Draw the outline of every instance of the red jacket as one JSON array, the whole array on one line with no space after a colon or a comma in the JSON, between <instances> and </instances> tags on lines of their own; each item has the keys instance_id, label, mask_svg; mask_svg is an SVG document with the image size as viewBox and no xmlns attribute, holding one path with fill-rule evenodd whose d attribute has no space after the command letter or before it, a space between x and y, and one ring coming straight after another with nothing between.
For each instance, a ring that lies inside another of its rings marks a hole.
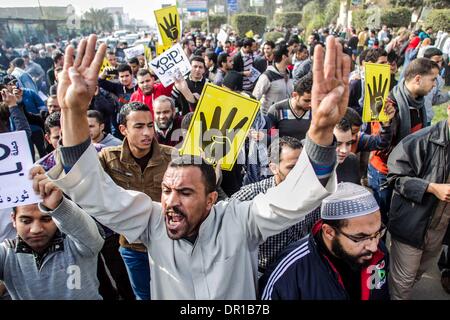
<instances>
[{"instance_id":1,"label":"red jacket","mask_svg":"<svg viewBox=\"0 0 450 320\"><path fill-rule=\"evenodd\" d=\"M145 103L149 108L152 113L152 115L154 115L153 106L153 101L157 98L162 95L167 95L165 96L171 97L171 95L173 84L167 87L167 88L162 85L161 83L156 83L158 84L154 84L152 94L148 95L144 95L141 89L140 88L131 95L130 102L138 101L141 102Z\"/></svg>"}]
</instances>

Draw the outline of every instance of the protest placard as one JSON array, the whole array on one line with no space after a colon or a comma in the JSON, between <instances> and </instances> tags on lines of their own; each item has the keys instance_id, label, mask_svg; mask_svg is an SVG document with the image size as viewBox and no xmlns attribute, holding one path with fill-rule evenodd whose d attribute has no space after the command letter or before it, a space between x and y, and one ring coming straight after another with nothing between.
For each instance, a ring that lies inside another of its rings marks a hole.
<instances>
[{"instance_id":1,"label":"protest placard","mask_svg":"<svg viewBox=\"0 0 450 320\"><path fill-rule=\"evenodd\" d=\"M161 38L164 45L171 45L175 42L180 41L181 32L180 21L178 12L176 6L170 6L165 8L154 11L156 21Z\"/></svg>"},{"instance_id":2,"label":"protest placard","mask_svg":"<svg viewBox=\"0 0 450 320\"><path fill-rule=\"evenodd\" d=\"M156 55L158 56L172 47L172 45L166 45L156 44Z\"/></svg>"},{"instance_id":3,"label":"protest placard","mask_svg":"<svg viewBox=\"0 0 450 320\"><path fill-rule=\"evenodd\" d=\"M251 70L251 76L250 74L249 79L252 83L256 82L261 74L261 72L252 66L251 67L250 72Z\"/></svg>"},{"instance_id":4,"label":"protest placard","mask_svg":"<svg viewBox=\"0 0 450 320\"><path fill-rule=\"evenodd\" d=\"M41 201L40 197L34 193L32 186L32 181L28 177L29 172L33 165L30 148L25 131L15 131L17 132L4 133L0 134L0 209L36 203Z\"/></svg>"},{"instance_id":5,"label":"protest placard","mask_svg":"<svg viewBox=\"0 0 450 320\"><path fill-rule=\"evenodd\" d=\"M244 96L240 94L212 84L207 83L203 90L191 122L185 140L179 153L201 156L211 164L220 163L223 170L232 170L242 146L259 109L260 105L259 101Z\"/></svg>"},{"instance_id":6,"label":"protest placard","mask_svg":"<svg viewBox=\"0 0 450 320\"><path fill-rule=\"evenodd\" d=\"M228 39L228 35L226 31L222 29L221 29L217 37L217 40L223 45L225 45L226 40Z\"/></svg>"},{"instance_id":7,"label":"protest placard","mask_svg":"<svg viewBox=\"0 0 450 320\"><path fill-rule=\"evenodd\" d=\"M144 55L145 53L145 48L143 44L141 44L130 48L124 49L124 51L126 59L130 59L136 57L140 55Z\"/></svg>"},{"instance_id":8,"label":"protest placard","mask_svg":"<svg viewBox=\"0 0 450 320\"><path fill-rule=\"evenodd\" d=\"M384 112L386 99L388 96L390 85L390 66L387 64L383 64L365 63L365 80L364 91L365 89L363 112L363 122L384 122L389 121L389 116Z\"/></svg>"},{"instance_id":9,"label":"protest placard","mask_svg":"<svg viewBox=\"0 0 450 320\"><path fill-rule=\"evenodd\" d=\"M177 76L183 76L190 72L191 68L191 65L180 44L176 44L170 49L158 56L149 63L150 67L158 77L163 85L167 87L174 82L174 78Z\"/></svg>"}]
</instances>

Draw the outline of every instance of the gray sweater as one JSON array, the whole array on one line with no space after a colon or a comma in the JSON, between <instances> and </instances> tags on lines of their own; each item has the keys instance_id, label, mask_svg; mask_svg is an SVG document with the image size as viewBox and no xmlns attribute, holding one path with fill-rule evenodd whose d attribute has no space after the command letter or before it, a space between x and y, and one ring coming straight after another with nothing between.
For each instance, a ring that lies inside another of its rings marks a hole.
<instances>
[{"instance_id":1,"label":"gray sweater","mask_svg":"<svg viewBox=\"0 0 450 320\"><path fill-rule=\"evenodd\" d=\"M102 298L98 292L99 283L97 277L97 258L104 242L99 232L95 221L70 200L64 199L54 211L48 211L40 205L41 211L51 215L59 230L56 234L46 256L38 266L35 257L35 253L18 238L14 240L6 240L0 244L0 280L4 281L8 291L13 299L27 300L32 299L97 300Z\"/></svg>"}]
</instances>

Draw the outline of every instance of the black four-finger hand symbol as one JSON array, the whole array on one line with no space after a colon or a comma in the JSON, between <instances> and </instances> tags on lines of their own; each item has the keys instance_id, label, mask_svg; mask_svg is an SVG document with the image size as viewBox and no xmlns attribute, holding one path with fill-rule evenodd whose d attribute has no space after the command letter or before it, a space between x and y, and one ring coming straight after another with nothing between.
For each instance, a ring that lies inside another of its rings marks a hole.
<instances>
[{"instance_id":1,"label":"black four-finger hand symbol","mask_svg":"<svg viewBox=\"0 0 450 320\"><path fill-rule=\"evenodd\" d=\"M201 130L202 134L200 138L200 145L204 154L205 160L212 164L217 162L217 161L225 156L231 151L232 143L236 135L248 121L248 117L245 117L238 122L232 129L231 126L238 110L235 106L231 111L220 128L221 107L217 106L214 111L213 118L209 127L207 124L204 112L200 112Z\"/></svg>"},{"instance_id":2,"label":"black four-finger hand symbol","mask_svg":"<svg viewBox=\"0 0 450 320\"><path fill-rule=\"evenodd\" d=\"M178 37L179 33L177 25L177 15L176 13L172 19L172 14L169 14L169 22L166 17L163 18L165 23L165 27L164 25L160 23L160 25L164 31L167 37L171 39L174 41L178 39Z\"/></svg>"},{"instance_id":3,"label":"black four-finger hand symbol","mask_svg":"<svg viewBox=\"0 0 450 320\"><path fill-rule=\"evenodd\" d=\"M379 115L382 109L384 102L384 95L386 91L388 82L388 79L385 79L384 84L383 81L382 74L380 74L378 84L375 76L373 76L373 78L372 87L369 82L368 86L370 103L371 112L372 110L372 116L371 114L372 119L378 118Z\"/></svg>"}]
</instances>

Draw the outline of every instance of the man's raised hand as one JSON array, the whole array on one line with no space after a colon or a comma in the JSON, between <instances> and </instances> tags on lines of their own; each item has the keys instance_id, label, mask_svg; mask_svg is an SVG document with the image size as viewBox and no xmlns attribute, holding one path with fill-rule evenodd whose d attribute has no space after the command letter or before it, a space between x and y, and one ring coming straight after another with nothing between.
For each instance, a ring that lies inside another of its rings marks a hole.
<instances>
[{"instance_id":1,"label":"man's raised hand","mask_svg":"<svg viewBox=\"0 0 450 320\"><path fill-rule=\"evenodd\" d=\"M309 137L316 143L322 145L331 145L333 141L333 128L345 114L349 98L349 77L351 60L349 56L343 53L342 45L332 36L328 36L326 43L326 51L324 56L324 48L317 44L314 51L312 100L311 104L312 112L312 120L309 132Z\"/></svg>"},{"instance_id":2,"label":"man's raised hand","mask_svg":"<svg viewBox=\"0 0 450 320\"><path fill-rule=\"evenodd\" d=\"M79 113L85 115L91 100L95 93L99 71L102 64L106 49L106 44L101 44L95 53L95 48L97 39L96 35L90 35L88 40L84 39L80 42L76 58L74 60L74 49L71 45L67 47L65 53L63 70L58 77L59 80L57 92L58 100L63 111L67 111Z\"/></svg>"}]
</instances>

